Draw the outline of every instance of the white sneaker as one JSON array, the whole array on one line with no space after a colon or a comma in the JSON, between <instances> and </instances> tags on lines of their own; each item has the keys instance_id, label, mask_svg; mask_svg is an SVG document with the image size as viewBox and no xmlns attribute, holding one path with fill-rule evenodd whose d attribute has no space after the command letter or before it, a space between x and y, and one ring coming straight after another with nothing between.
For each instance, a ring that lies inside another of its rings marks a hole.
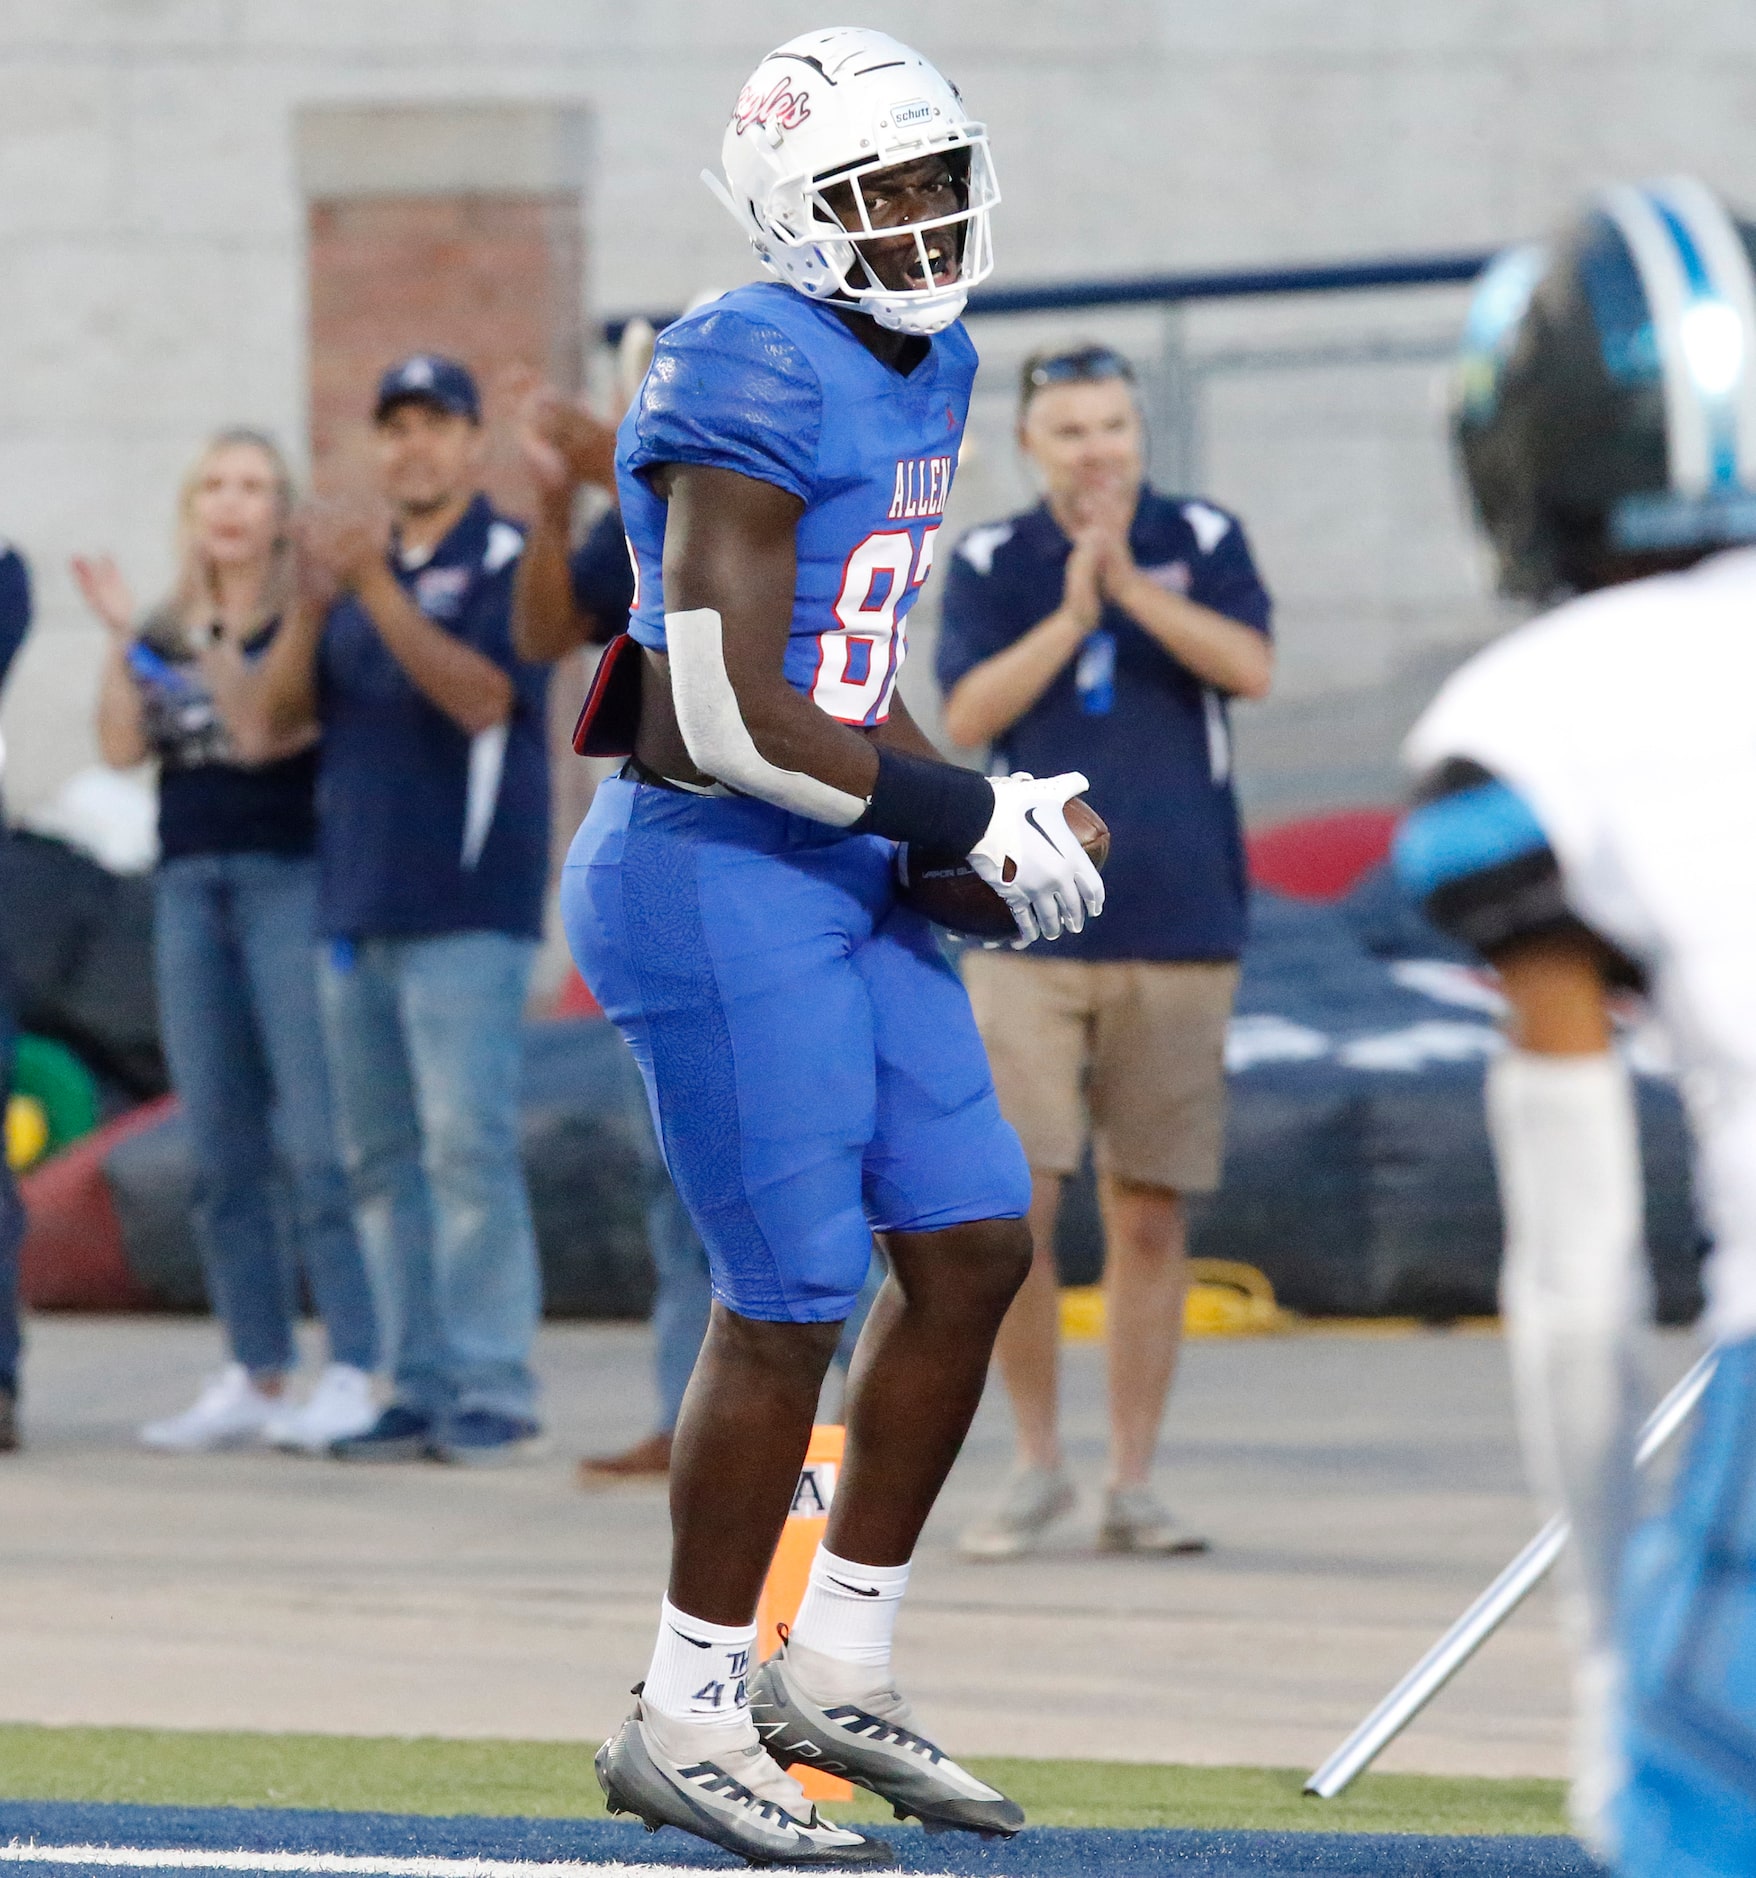
<instances>
[{"instance_id":1,"label":"white sneaker","mask_svg":"<svg viewBox=\"0 0 1756 1878\"><path fill-rule=\"evenodd\" d=\"M253 1445L261 1440L268 1424L281 1408L280 1400L257 1390L244 1366L234 1363L209 1380L193 1405L179 1415L145 1424L138 1431L138 1439L147 1447L164 1451L192 1453Z\"/></svg>"},{"instance_id":2,"label":"white sneaker","mask_svg":"<svg viewBox=\"0 0 1756 1878\"><path fill-rule=\"evenodd\" d=\"M1066 1470L1023 1467L1013 1474L993 1512L961 1533L957 1546L962 1557L972 1561L996 1561L1014 1559L1035 1550L1051 1526L1075 1507L1078 1495Z\"/></svg>"},{"instance_id":3,"label":"white sneaker","mask_svg":"<svg viewBox=\"0 0 1756 1878\"><path fill-rule=\"evenodd\" d=\"M379 1412L369 1372L347 1364L331 1363L323 1370L306 1401L296 1405L281 1403L263 1430L263 1439L272 1447L314 1454L326 1453L332 1443L359 1435L374 1424Z\"/></svg>"},{"instance_id":4,"label":"white sneaker","mask_svg":"<svg viewBox=\"0 0 1756 1878\"><path fill-rule=\"evenodd\" d=\"M1098 1537L1099 1551L1168 1556L1203 1554L1211 1548L1208 1539L1189 1528L1159 1502L1150 1488L1112 1488L1107 1491Z\"/></svg>"}]
</instances>

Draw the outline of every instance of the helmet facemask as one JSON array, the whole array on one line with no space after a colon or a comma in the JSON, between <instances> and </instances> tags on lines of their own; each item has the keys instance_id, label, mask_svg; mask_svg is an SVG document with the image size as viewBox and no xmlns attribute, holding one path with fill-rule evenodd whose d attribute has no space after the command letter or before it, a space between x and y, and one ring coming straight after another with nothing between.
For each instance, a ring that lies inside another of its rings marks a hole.
<instances>
[{"instance_id":1,"label":"helmet facemask","mask_svg":"<svg viewBox=\"0 0 1756 1878\"><path fill-rule=\"evenodd\" d=\"M814 176L786 175L774 180L756 246L772 270L815 300L865 313L889 330L925 337L943 330L962 314L970 289L993 272L991 212L1000 197L983 129L971 124L967 132L931 151L885 152ZM869 188L877 176L935 155L946 159L958 204L946 214L887 226L873 217ZM886 285L879 270L894 271L874 250L881 243L887 250L906 237L913 241L902 284ZM737 215L738 209L710 171L706 178Z\"/></svg>"},{"instance_id":2,"label":"helmet facemask","mask_svg":"<svg viewBox=\"0 0 1756 1878\"><path fill-rule=\"evenodd\" d=\"M802 193L808 220L806 236L823 256L836 282L835 302L869 313L880 325L909 334L940 331L962 312L970 286L992 271L992 252L989 213L996 195L984 138L931 153L946 161L957 206L940 216L887 225L873 216L871 198L878 178L923 159L915 158L865 164L834 179L818 178ZM897 243L907 240L900 280L896 280Z\"/></svg>"}]
</instances>

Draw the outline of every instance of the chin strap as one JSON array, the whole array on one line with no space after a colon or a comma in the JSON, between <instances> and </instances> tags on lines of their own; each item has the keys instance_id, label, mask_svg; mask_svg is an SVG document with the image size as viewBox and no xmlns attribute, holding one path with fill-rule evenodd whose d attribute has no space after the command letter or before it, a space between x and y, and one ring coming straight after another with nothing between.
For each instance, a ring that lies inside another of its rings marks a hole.
<instances>
[{"instance_id":1,"label":"chin strap","mask_svg":"<svg viewBox=\"0 0 1756 1878\"><path fill-rule=\"evenodd\" d=\"M1507 1228L1501 1293L1527 1469L1548 1511L1566 1511L1573 1533L1564 1616L1574 1644L1576 1671L1574 1823L1597 1846L1606 1842L1605 1804L1618 1786L1616 1607L1625 1544L1636 1513L1634 1451L1647 1396L1643 1336L1651 1314L1651 1289L1643 1253L1642 1179L1632 1082L1622 1061L1611 1054L1563 1057L1508 1050L1487 1071L1487 1112Z\"/></svg>"}]
</instances>

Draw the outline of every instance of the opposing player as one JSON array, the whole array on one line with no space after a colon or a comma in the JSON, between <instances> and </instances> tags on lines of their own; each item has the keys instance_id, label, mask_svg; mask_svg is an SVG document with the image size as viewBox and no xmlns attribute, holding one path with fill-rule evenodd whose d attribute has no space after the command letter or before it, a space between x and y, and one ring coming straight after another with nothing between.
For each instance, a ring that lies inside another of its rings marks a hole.
<instances>
[{"instance_id":1,"label":"opposing player","mask_svg":"<svg viewBox=\"0 0 1756 1878\"><path fill-rule=\"evenodd\" d=\"M962 435L976 359L957 315L991 262L989 216L997 197L984 134L949 83L919 55L881 33L839 29L800 36L765 58L736 103L714 186L777 279L731 292L667 329L618 443L618 482L639 585L629 641L611 648L586 709L585 746L634 751L621 776L602 787L571 851L562 904L575 959L640 1059L671 1172L709 1248L717 1304L676 1434L672 1467L673 1563L655 1650L634 1714L597 1757L611 1806L691 1831L762 1863L874 1863L890 1858L882 1843L819 1819L783 1766L803 1759L843 1773L930 1825L1010 1834L1023 1813L924 1738L890 1677L890 1641L913 1549L980 1397L994 1334L1029 1263L1028 1168L996 1101L967 1002L925 922L895 899L893 842L966 856L1013 908L1022 942L1078 929L1102 908L1102 888L1062 812L1083 777L987 779L939 761L895 695L907 614L928 574ZM821 1381L878 1231L891 1268L851 1367L847 1452L824 1545L786 1647L757 1673L754 1610L807 1445Z\"/></svg>"},{"instance_id":2,"label":"opposing player","mask_svg":"<svg viewBox=\"0 0 1756 1878\"><path fill-rule=\"evenodd\" d=\"M1698 182L1609 190L1554 244L1503 255L1482 282L1470 317L1456 422L1463 464L1508 593L1564 603L1477 657L1451 679L1409 740L1421 797L1398 837L1398 869L1437 921L1497 965L1511 1008L1509 1048L1489 1069L1488 1110L1508 1228L1503 1291L1527 1456L1541 1490L1573 1516L1578 1680L1575 1823L1626 1875L1689 1878L1756 1872L1756 551L1756 502L1756 236ZM1629 1072L1612 1044L1612 993L1643 985L1673 1042L1698 1151L1700 1196L1713 1237L1704 1328L1723 1350L1666 1512L1629 1547L1648 1284L1641 1247L1641 1174Z\"/></svg>"}]
</instances>

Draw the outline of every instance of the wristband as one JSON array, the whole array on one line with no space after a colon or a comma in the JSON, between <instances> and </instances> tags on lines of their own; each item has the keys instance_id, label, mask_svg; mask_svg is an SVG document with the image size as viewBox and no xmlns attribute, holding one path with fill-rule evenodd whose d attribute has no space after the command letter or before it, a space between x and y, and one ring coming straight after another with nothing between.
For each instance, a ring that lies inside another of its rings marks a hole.
<instances>
[{"instance_id":1,"label":"wristband","mask_svg":"<svg viewBox=\"0 0 1756 1878\"><path fill-rule=\"evenodd\" d=\"M879 748L877 780L864 816L854 825L857 832L868 832L961 858L979 843L993 818L995 795L987 777L957 765Z\"/></svg>"}]
</instances>

